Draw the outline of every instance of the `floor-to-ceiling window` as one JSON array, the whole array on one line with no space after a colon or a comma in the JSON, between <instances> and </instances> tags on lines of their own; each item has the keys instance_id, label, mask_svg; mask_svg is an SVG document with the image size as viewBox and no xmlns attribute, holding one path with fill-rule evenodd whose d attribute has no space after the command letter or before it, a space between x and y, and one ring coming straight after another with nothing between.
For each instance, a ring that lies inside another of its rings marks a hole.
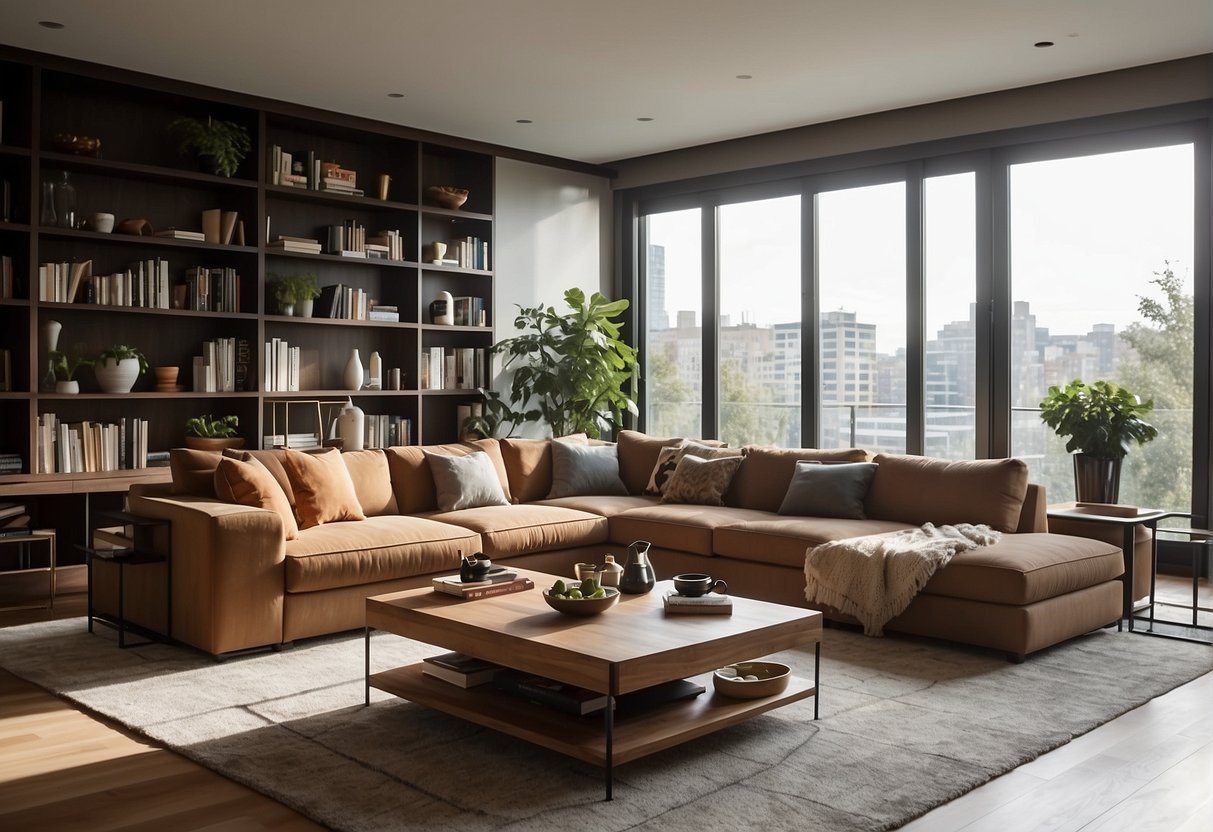
<instances>
[{"instance_id":1,"label":"floor-to-ceiling window","mask_svg":"<svg viewBox=\"0 0 1213 832\"><path fill-rule=\"evenodd\" d=\"M874 451L904 452L906 448L906 319L905 182L896 182L818 193L816 200L816 277L819 293L820 441L821 447L860 447Z\"/></svg>"},{"instance_id":2,"label":"floor-to-ceiling window","mask_svg":"<svg viewBox=\"0 0 1213 832\"><path fill-rule=\"evenodd\" d=\"M1125 459L1121 477L1121 502L1184 509L1191 501L1193 389L1193 144L1183 144L1011 164L1009 171L1010 258L1012 303L1011 350L1012 454L1028 461L1035 481L1042 482L1053 500L1073 499L1073 465L1062 440L1040 421L1038 405L1050 386L1076 379L1114 381L1155 404L1151 420L1160 436L1145 449L1133 448Z\"/></svg>"},{"instance_id":3,"label":"floor-to-ceiling window","mask_svg":"<svg viewBox=\"0 0 1213 832\"><path fill-rule=\"evenodd\" d=\"M697 208L650 215L646 220L645 282L644 315L646 326L641 354L645 382L643 403L646 430L656 435L671 436L701 436L703 360L702 333L702 283L700 233L701 212Z\"/></svg>"},{"instance_id":4,"label":"floor-to-ceiling window","mask_svg":"<svg viewBox=\"0 0 1213 832\"><path fill-rule=\"evenodd\" d=\"M801 369L801 335L800 196L791 196L723 205L718 208L719 320L718 352L720 438L733 445L758 444L794 447L800 445Z\"/></svg>"}]
</instances>

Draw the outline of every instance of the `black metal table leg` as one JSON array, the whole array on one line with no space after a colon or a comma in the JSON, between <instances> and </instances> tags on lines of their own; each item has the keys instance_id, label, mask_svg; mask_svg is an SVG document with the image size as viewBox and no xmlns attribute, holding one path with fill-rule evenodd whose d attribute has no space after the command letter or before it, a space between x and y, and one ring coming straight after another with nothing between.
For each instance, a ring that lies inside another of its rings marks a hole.
<instances>
[{"instance_id":1,"label":"black metal table leg","mask_svg":"<svg viewBox=\"0 0 1213 832\"><path fill-rule=\"evenodd\" d=\"M1124 560L1123 614L1128 620L1128 628L1131 633L1134 629L1133 589L1134 579L1135 545L1135 525L1129 524L1123 527L1123 536L1122 545Z\"/></svg>"},{"instance_id":2,"label":"black metal table leg","mask_svg":"<svg viewBox=\"0 0 1213 832\"><path fill-rule=\"evenodd\" d=\"M819 720L819 708L821 684L820 679L820 666L821 644L820 639L815 646L815 662L814 666L815 680L814 707L814 720Z\"/></svg>"},{"instance_id":3,"label":"black metal table leg","mask_svg":"<svg viewBox=\"0 0 1213 832\"><path fill-rule=\"evenodd\" d=\"M369 695L370 687L369 683L370 667L370 636L371 628L367 625L364 630L364 705L369 706Z\"/></svg>"},{"instance_id":4,"label":"black metal table leg","mask_svg":"<svg viewBox=\"0 0 1213 832\"><path fill-rule=\"evenodd\" d=\"M609 670L608 694L604 716L605 734L605 801L613 801L613 714L617 692L617 665L611 664Z\"/></svg>"}]
</instances>

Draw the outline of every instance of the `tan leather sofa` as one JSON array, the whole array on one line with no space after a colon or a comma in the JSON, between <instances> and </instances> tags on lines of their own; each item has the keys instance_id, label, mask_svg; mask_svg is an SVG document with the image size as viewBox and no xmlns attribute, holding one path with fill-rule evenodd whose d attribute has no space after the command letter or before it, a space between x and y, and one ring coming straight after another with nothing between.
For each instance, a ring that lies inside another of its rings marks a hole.
<instances>
[{"instance_id":1,"label":"tan leather sofa","mask_svg":"<svg viewBox=\"0 0 1213 832\"><path fill-rule=\"evenodd\" d=\"M172 521L173 637L215 656L363 626L364 597L428 584L432 576L456 571L459 552L483 551L498 562L566 574L577 560L598 560L609 551L622 561L627 544L639 538L653 542L651 557L659 577L697 570L727 579L732 593L805 606L803 566L806 548L828 540L910 528L924 523L985 522L1008 533L997 544L957 555L886 629L954 640L997 649L1019 657L1120 619L1122 558L1119 547L1103 541L1046 533L1043 490L1027 482L1027 467L1017 460L950 462L905 456L880 456L862 520L784 516L777 513L798 459L866 460L865 451L750 448L720 507L663 503L642 493L662 447L673 442L624 430L618 440L619 471L628 495L545 498L553 482L550 440L489 440L428 448L432 452L451 454L487 451L513 504L439 512L434 482L422 447L402 447L342 454L367 519L315 526L286 541L281 517L272 511L226 503L206 494L207 469L174 475L174 484L134 486L129 495L133 513ZM164 631L164 568L147 566L127 571L127 613L130 620ZM97 606L113 610L116 577L100 563L95 578ZM272 471L275 452L257 452Z\"/></svg>"}]
</instances>

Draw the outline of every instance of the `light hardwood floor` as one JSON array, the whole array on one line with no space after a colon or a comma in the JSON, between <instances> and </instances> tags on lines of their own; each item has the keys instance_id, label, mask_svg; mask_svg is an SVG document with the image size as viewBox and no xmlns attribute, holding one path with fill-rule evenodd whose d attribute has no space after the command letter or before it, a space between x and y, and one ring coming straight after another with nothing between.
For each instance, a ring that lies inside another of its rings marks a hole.
<instances>
[{"instance_id":1,"label":"light hardwood floor","mask_svg":"<svg viewBox=\"0 0 1213 832\"><path fill-rule=\"evenodd\" d=\"M34 686L0 670L0 830L183 830L238 832L324 829L278 803L77 709ZM902 828L908 832L1014 832L1032 830L1100 832L1207 832L1213 824L1213 672L1175 690L935 810ZM43 611L0 612L0 627L85 613L83 595L61 597L52 616ZM1190 594L1190 583L1170 580L1160 594ZM1206 580L1200 589L1205 607L1213 594Z\"/></svg>"}]
</instances>

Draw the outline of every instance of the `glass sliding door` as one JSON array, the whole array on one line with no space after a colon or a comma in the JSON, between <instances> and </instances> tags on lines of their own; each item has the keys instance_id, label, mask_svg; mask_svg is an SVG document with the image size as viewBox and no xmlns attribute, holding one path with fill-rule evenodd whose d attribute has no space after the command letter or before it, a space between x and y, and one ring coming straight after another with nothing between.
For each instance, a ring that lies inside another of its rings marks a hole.
<instances>
[{"instance_id":1,"label":"glass sliding door","mask_svg":"<svg viewBox=\"0 0 1213 832\"><path fill-rule=\"evenodd\" d=\"M975 194L976 176L972 171L958 174L925 178L923 183L924 341L924 453L929 456L970 460L976 456L976 406L977 402L976 209Z\"/></svg>"},{"instance_id":2,"label":"glass sliding door","mask_svg":"<svg viewBox=\"0 0 1213 832\"><path fill-rule=\"evenodd\" d=\"M644 410L646 432L656 436L701 437L703 394L701 211L697 208L646 216L646 237L644 294L646 329L640 358L644 380L644 401L640 403Z\"/></svg>"},{"instance_id":3,"label":"glass sliding door","mask_svg":"<svg viewBox=\"0 0 1213 832\"><path fill-rule=\"evenodd\" d=\"M820 402L821 448L858 446L871 451L905 452L906 444L906 318L905 183L892 183L819 193L816 198L817 263L816 272L819 292Z\"/></svg>"},{"instance_id":4,"label":"glass sliding door","mask_svg":"<svg viewBox=\"0 0 1213 832\"><path fill-rule=\"evenodd\" d=\"M1061 441L1039 418L1039 403L1049 387L1079 378L1088 383L1102 379L1116 382L1155 404L1151 421L1159 430L1159 439L1143 447L1134 446L1126 456L1121 477L1121 503L1184 510L1191 505L1193 376L1193 304L1194 150L1191 143L1010 165L1011 347L1012 454L1030 462L1033 480L1043 483L1052 502L1074 498L1072 462Z\"/></svg>"},{"instance_id":5,"label":"glass sliding door","mask_svg":"<svg viewBox=\"0 0 1213 832\"><path fill-rule=\"evenodd\" d=\"M719 358L720 438L736 448L748 444L800 447L801 268L800 263L800 199L798 195L721 206L718 210L718 256L720 309Z\"/></svg>"}]
</instances>

